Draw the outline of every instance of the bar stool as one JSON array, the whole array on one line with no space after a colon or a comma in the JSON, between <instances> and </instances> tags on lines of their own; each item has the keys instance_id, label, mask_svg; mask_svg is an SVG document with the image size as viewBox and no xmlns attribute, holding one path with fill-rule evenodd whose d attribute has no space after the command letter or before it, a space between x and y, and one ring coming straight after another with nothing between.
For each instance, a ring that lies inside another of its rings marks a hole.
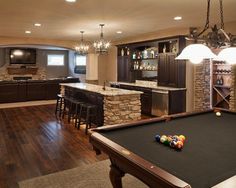
<instances>
[{"instance_id":1,"label":"bar stool","mask_svg":"<svg viewBox=\"0 0 236 188\"><path fill-rule=\"evenodd\" d=\"M67 96L64 97L64 101L63 116L62 116L64 119L64 115L67 114L68 116L68 122L69 124L72 116L73 118L73 110L75 106L74 101L75 100Z\"/></svg>"},{"instance_id":2,"label":"bar stool","mask_svg":"<svg viewBox=\"0 0 236 188\"><path fill-rule=\"evenodd\" d=\"M75 108L75 112L74 116L75 120L75 127L77 127L78 122L80 113L80 109L82 104L86 104L84 103L86 102L80 101L76 100L78 101L74 101Z\"/></svg>"},{"instance_id":3,"label":"bar stool","mask_svg":"<svg viewBox=\"0 0 236 188\"><path fill-rule=\"evenodd\" d=\"M63 95L61 94L57 94L57 99L55 111L55 116L57 117L59 111L59 117L61 117L61 114L63 110L62 106L64 105L64 100L65 100Z\"/></svg>"},{"instance_id":4,"label":"bar stool","mask_svg":"<svg viewBox=\"0 0 236 188\"><path fill-rule=\"evenodd\" d=\"M79 129L82 121L82 117L84 114L84 118L86 125L85 131L86 135L88 133L88 129L92 127L91 126L92 118L96 118L94 120L97 124L97 106L89 103L82 103L84 104L80 104L80 109L78 121L79 119L79 121L77 125L78 130Z\"/></svg>"}]
</instances>

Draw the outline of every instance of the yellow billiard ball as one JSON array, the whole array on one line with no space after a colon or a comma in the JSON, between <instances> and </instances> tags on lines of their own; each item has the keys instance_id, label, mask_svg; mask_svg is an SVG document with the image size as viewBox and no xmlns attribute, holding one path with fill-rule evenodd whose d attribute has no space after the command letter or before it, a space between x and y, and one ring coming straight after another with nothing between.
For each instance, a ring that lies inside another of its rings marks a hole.
<instances>
[{"instance_id":1,"label":"yellow billiard ball","mask_svg":"<svg viewBox=\"0 0 236 188\"><path fill-rule=\"evenodd\" d=\"M216 112L216 116L221 116L221 112Z\"/></svg>"}]
</instances>

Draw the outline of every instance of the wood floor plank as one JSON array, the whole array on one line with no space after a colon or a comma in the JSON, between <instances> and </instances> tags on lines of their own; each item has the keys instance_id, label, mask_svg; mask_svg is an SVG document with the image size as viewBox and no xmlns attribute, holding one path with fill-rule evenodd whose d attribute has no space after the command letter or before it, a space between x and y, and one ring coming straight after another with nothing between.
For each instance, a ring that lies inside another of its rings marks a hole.
<instances>
[{"instance_id":1,"label":"wood floor plank","mask_svg":"<svg viewBox=\"0 0 236 188\"><path fill-rule=\"evenodd\" d=\"M70 124L65 121L55 118L54 113L55 105L41 105L39 106L21 107L4 109L0 109L0 188L13 188L18 187L17 182L27 179L76 167L80 165L90 164L102 160L107 159L107 155L96 156L88 140L88 136L85 135L84 130L77 130L72 123Z\"/></svg>"}]
</instances>

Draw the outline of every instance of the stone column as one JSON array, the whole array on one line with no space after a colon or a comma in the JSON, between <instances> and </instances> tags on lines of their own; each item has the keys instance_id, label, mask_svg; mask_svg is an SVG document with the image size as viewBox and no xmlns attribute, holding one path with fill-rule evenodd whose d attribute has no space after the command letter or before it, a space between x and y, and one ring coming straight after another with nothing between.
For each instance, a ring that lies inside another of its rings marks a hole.
<instances>
[{"instance_id":1,"label":"stone column","mask_svg":"<svg viewBox=\"0 0 236 188\"><path fill-rule=\"evenodd\" d=\"M210 61L203 61L201 64L195 65L194 87L194 110L205 110L211 108L211 65Z\"/></svg>"},{"instance_id":2,"label":"stone column","mask_svg":"<svg viewBox=\"0 0 236 188\"><path fill-rule=\"evenodd\" d=\"M231 81L230 94L229 109L233 111L236 111L236 79L235 81L236 77L236 65L235 65L231 67L232 74L231 79L232 79Z\"/></svg>"}]
</instances>

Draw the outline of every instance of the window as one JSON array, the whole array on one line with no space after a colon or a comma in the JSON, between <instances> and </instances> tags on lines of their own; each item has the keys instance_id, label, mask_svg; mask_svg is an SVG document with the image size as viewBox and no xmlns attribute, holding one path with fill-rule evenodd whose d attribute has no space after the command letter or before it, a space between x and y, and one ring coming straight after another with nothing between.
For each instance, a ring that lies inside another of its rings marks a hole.
<instances>
[{"instance_id":1,"label":"window","mask_svg":"<svg viewBox=\"0 0 236 188\"><path fill-rule=\"evenodd\" d=\"M62 54L48 54L47 59L47 65L50 66L64 66L64 55Z\"/></svg>"},{"instance_id":2,"label":"window","mask_svg":"<svg viewBox=\"0 0 236 188\"><path fill-rule=\"evenodd\" d=\"M86 66L86 56L84 56L76 55L75 60L76 67L77 66Z\"/></svg>"},{"instance_id":3,"label":"window","mask_svg":"<svg viewBox=\"0 0 236 188\"><path fill-rule=\"evenodd\" d=\"M75 58L75 64L74 73L79 74L86 74L86 56L76 55Z\"/></svg>"}]
</instances>

